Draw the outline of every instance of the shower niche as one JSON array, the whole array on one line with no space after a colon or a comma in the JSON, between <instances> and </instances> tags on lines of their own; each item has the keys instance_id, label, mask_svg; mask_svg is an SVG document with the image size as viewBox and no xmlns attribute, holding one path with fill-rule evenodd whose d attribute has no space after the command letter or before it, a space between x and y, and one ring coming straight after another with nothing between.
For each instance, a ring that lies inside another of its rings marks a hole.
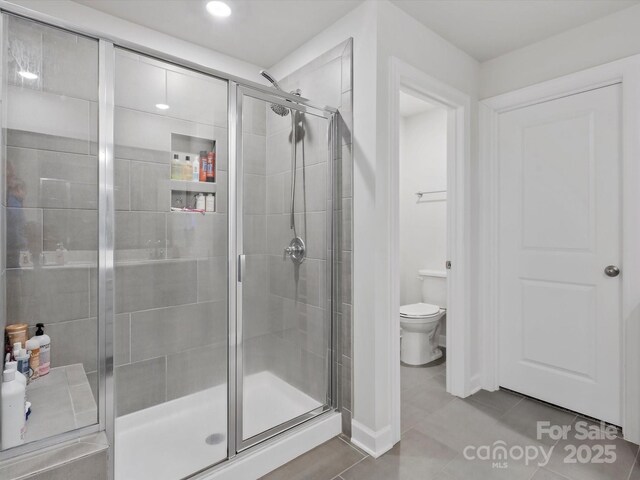
<instances>
[{"instance_id":1,"label":"shower niche","mask_svg":"<svg viewBox=\"0 0 640 480\"><path fill-rule=\"evenodd\" d=\"M217 163L216 140L175 133L171 133L171 174L169 182L171 208L171 212L208 214L216 212L216 185Z\"/></svg>"}]
</instances>

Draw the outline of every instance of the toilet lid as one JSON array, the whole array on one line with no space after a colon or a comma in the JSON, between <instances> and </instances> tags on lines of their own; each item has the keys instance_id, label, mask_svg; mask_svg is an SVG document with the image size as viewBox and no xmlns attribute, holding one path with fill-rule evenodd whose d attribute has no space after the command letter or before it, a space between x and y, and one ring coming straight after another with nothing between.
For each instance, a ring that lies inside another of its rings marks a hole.
<instances>
[{"instance_id":1,"label":"toilet lid","mask_svg":"<svg viewBox=\"0 0 640 480\"><path fill-rule=\"evenodd\" d=\"M405 305L400 307L400 315L406 317L424 317L434 315L440 311L440 307L431 304L423 303L416 303L414 304Z\"/></svg>"}]
</instances>

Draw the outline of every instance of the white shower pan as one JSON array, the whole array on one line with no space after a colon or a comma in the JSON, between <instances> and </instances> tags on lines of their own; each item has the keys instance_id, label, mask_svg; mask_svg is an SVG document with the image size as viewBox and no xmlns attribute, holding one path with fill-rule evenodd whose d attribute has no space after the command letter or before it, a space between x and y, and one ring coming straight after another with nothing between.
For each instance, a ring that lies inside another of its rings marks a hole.
<instances>
[{"instance_id":1,"label":"white shower pan","mask_svg":"<svg viewBox=\"0 0 640 480\"><path fill-rule=\"evenodd\" d=\"M223 384L211 388L120 417L116 418L115 480L177 480L225 459L227 455L227 385ZM245 432L244 438L249 438L268 429L322 406L319 402L268 371L246 376L244 384L245 398L243 423Z\"/></svg>"}]
</instances>

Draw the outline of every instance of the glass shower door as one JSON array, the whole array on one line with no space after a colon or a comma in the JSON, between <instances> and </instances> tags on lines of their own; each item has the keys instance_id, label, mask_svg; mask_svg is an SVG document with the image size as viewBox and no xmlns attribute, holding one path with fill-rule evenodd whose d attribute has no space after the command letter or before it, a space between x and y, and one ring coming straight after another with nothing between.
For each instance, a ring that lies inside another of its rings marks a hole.
<instances>
[{"instance_id":1,"label":"glass shower door","mask_svg":"<svg viewBox=\"0 0 640 480\"><path fill-rule=\"evenodd\" d=\"M237 306L238 362L237 396L239 401L236 420L239 451L325 411L331 403L331 225L332 211L331 196L330 113L240 87L237 100L238 133L237 151L238 206L238 237L239 269Z\"/></svg>"}]
</instances>

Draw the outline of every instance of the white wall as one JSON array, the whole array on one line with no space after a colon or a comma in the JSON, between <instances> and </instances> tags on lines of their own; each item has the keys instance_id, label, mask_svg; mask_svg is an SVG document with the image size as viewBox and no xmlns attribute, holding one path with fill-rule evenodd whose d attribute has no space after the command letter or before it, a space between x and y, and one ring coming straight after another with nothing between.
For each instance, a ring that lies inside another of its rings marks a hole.
<instances>
[{"instance_id":1,"label":"white wall","mask_svg":"<svg viewBox=\"0 0 640 480\"><path fill-rule=\"evenodd\" d=\"M480 98L486 98L599 65L640 53L640 4L617 12L589 23L485 62L480 65Z\"/></svg>"},{"instance_id":2,"label":"white wall","mask_svg":"<svg viewBox=\"0 0 640 480\"><path fill-rule=\"evenodd\" d=\"M417 275L419 269L444 270L447 254L446 194L426 194L419 200L415 193L419 191L439 191L447 189L447 113L445 109L437 108L426 112L402 118L400 129L400 299L402 305L422 301L422 283Z\"/></svg>"}]
</instances>

